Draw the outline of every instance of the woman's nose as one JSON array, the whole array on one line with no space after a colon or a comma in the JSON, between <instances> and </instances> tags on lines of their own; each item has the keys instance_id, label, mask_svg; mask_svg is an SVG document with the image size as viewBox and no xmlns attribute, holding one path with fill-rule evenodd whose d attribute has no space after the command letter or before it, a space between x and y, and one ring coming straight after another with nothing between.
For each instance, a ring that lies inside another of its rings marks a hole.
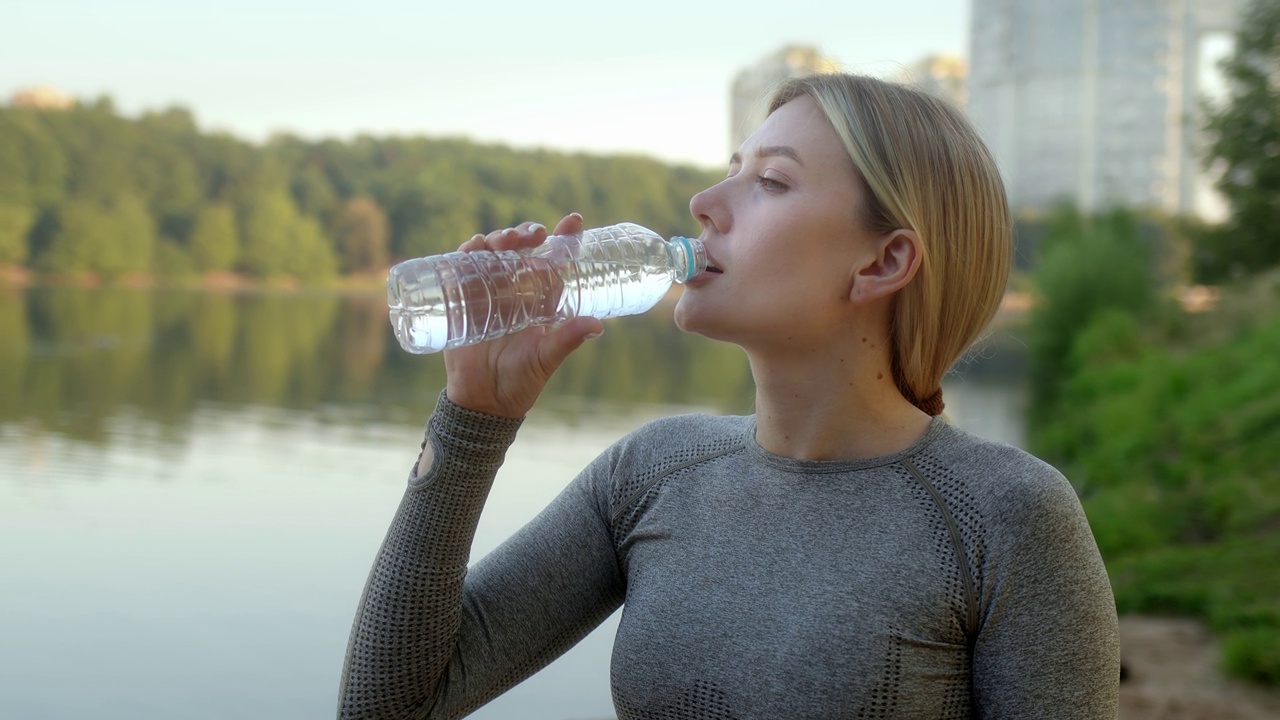
<instances>
[{"instance_id":1,"label":"woman's nose","mask_svg":"<svg viewBox=\"0 0 1280 720\"><path fill-rule=\"evenodd\" d=\"M689 206L692 215L704 229L710 227L720 232L724 231L724 214L716 192L720 185L715 185L697 193L691 198Z\"/></svg>"}]
</instances>

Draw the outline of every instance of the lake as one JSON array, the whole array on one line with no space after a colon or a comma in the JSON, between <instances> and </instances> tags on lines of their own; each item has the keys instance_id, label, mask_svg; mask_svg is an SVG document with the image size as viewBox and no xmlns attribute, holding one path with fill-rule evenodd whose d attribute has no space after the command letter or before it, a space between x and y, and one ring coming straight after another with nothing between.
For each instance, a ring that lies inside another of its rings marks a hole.
<instances>
[{"instance_id":1,"label":"lake","mask_svg":"<svg viewBox=\"0 0 1280 720\"><path fill-rule=\"evenodd\" d=\"M334 715L343 656L360 591L418 451L424 423L444 380L441 357L404 354L393 339L382 298L321 293L222 293L100 289L0 290L0 703L4 716L27 720L79 718L149 720L260 718L309 720ZM473 556L479 558L541 509L589 460L639 423L659 416L690 411L749 413L752 380L738 350L678 332L662 311L608 322L609 331L567 362L530 415L495 485L478 530ZM577 720L612 717L608 664L616 614L568 654L472 717ZM945 389L950 419L974 433L1022 445L1022 357L1016 336L998 331L987 346L948 378Z\"/></svg>"}]
</instances>

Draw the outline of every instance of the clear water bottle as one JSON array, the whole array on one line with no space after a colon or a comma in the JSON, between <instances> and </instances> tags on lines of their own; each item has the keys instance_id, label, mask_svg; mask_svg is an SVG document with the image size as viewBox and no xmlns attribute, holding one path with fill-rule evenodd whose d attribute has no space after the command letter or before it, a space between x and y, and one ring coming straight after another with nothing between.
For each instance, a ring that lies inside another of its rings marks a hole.
<instances>
[{"instance_id":1,"label":"clear water bottle","mask_svg":"<svg viewBox=\"0 0 1280 720\"><path fill-rule=\"evenodd\" d=\"M655 305L675 282L681 283L707 269L704 246L696 238L676 237L669 240L639 225L624 223L566 236L550 236L542 245L528 250L457 252L406 261L392 267L387 281L391 324L402 347L409 352L421 354L487 341L532 325L553 325L579 315L603 318L643 313Z\"/></svg>"}]
</instances>

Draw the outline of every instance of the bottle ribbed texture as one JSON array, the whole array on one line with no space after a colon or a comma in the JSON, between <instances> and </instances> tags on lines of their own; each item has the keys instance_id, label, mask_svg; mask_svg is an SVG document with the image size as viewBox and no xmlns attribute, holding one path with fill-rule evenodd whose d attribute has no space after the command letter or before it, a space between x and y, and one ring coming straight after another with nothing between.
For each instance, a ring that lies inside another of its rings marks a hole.
<instances>
[{"instance_id":1,"label":"bottle ribbed texture","mask_svg":"<svg viewBox=\"0 0 1280 720\"><path fill-rule=\"evenodd\" d=\"M669 241L638 225L627 223L585 231L579 236L554 236L533 250L457 252L408 261L393 267L387 282L391 323L402 346L410 352L423 353L487 341L532 325L551 325L581 314L601 318L644 313L659 301L674 282L682 282L706 267L705 253L697 240L679 238Z\"/></svg>"}]
</instances>

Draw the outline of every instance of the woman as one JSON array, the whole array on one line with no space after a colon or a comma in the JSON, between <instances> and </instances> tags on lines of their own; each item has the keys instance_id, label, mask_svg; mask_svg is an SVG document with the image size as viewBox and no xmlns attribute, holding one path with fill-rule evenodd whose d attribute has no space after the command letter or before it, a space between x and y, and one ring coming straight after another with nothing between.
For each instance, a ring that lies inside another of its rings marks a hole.
<instances>
[{"instance_id":1,"label":"woman","mask_svg":"<svg viewBox=\"0 0 1280 720\"><path fill-rule=\"evenodd\" d=\"M1004 289L1011 253L1009 213L994 162L965 120L947 105L914 91L861 76L825 75L790 81L775 95L767 121L734 156L726 179L691 199L712 269L688 283L675 311L679 327L744 348L758 389L754 417L680 416L643 426L600 456L537 518L468 572L468 548L489 487L523 417L564 357L603 327L590 317L446 353L447 386L429 423L422 454L373 571L354 626L341 696L341 717L460 717L536 671L573 645L624 602L612 663L613 694L619 719L824 718L1114 717L1119 670L1115 608L1104 568L1073 489L1056 470L1019 450L973 437L942 421L941 377L988 325ZM528 247L545 239L545 227L528 225L471 239L463 250ZM580 231L582 218L572 214L554 232Z\"/></svg>"}]
</instances>

